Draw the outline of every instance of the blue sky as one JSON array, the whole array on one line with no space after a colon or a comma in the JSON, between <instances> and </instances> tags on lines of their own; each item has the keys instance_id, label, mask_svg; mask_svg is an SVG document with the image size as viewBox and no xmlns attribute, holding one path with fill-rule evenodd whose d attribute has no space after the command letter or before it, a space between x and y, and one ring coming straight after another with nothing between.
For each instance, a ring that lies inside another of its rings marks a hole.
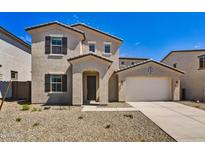
<instances>
[{"instance_id":1,"label":"blue sky","mask_svg":"<svg viewBox=\"0 0 205 154\"><path fill-rule=\"evenodd\" d=\"M160 60L169 52L173 50L190 49L205 49L205 13L0 13L1 20L0 21L0 25L24 40L28 42L31 42L31 37L26 33L24 29L30 26L52 21L58 21L62 22L66 24L72 24L82 22L89 25L97 28L101 30L117 36L123 39L123 43L120 49L120 56L139 57L146 57L151 58L156 60Z\"/></svg>"}]
</instances>

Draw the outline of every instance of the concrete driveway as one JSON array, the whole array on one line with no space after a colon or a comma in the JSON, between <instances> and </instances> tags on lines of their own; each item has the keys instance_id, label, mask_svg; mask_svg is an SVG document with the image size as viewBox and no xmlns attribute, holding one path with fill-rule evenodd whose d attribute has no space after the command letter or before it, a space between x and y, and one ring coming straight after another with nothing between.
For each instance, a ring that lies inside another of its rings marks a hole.
<instances>
[{"instance_id":1,"label":"concrete driveway","mask_svg":"<svg viewBox=\"0 0 205 154\"><path fill-rule=\"evenodd\" d=\"M162 129L171 136L177 141L205 141L205 111L195 108L187 106L174 102L126 102L139 110L155 123Z\"/></svg>"}]
</instances>

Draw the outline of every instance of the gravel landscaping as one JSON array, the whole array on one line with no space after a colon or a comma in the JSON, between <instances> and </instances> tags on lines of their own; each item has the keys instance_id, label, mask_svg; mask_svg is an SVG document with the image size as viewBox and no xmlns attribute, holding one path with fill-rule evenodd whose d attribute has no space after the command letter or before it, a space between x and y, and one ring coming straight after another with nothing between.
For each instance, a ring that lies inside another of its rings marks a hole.
<instances>
[{"instance_id":1,"label":"gravel landscaping","mask_svg":"<svg viewBox=\"0 0 205 154\"><path fill-rule=\"evenodd\" d=\"M0 114L0 141L174 141L174 139L169 136L150 120L140 112L81 112L81 107L67 106L55 106L47 107L39 105L30 105L27 111L28 107L24 107L25 111L22 111L22 105L13 102L11 103L5 103Z\"/></svg>"}]
</instances>

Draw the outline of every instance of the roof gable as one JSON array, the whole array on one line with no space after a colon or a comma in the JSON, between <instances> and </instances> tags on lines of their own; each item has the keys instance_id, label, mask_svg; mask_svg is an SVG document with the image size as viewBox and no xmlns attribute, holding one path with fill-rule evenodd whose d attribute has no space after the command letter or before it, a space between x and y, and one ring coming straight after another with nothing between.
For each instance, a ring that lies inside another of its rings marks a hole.
<instances>
[{"instance_id":1,"label":"roof gable","mask_svg":"<svg viewBox=\"0 0 205 154\"><path fill-rule=\"evenodd\" d=\"M25 30L29 32L29 31L40 28L47 26L56 25L58 25L71 30L82 35L83 35L85 41L85 36L84 32L80 30L75 28L59 22L57 21L53 21L55 22L50 22L38 25L26 28Z\"/></svg>"},{"instance_id":2,"label":"roof gable","mask_svg":"<svg viewBox=\"0 0 205 154\"><path fill-rule=\"evenodd\" d=\"M196 50L177 50L169 52L161 61L162 62L168 57L172 54L175 53L184 53L182 52L187 53L200 52L204 52L205 54L205 49L196 49L198 50L194 49Z\"/></svg>"},{"instance_id":3,"label":"roof gable","mask_svg":"<svg viewBox=\"0 0 205 154\"><path fill-rule=\"evenodd\" d=\"M101 34L109 37L118 41L122 42L123 40L120 38L112 35L104 32L102 31L87 25L82 23L77 23L79 24L74 24L70 26L72 27L76 27L81 26L94 31Z\"/></svg>"},{"instance_id":4,"label":"roof gable","mask_svg":"<svg viewBox=\"0 0 205 154\"><path fill-rule=\"evenodd\" d=\"M14 40L24 46L30 50L31 48L30 44L27 43L15 35L8 31L4 28L0 26L0 32Z\"/></svg>"},{"instance_id":5,"label":"roof gable","mask_svg":"<svg viewBox=\"0 0 205 154\"><path fill-rule=\"evenodd\" d=\"M154 63L161 66L169 69L175 71L179 73L184 74L184 72L183 71L173 67L165 64L163 63L158 62L153 60L147 60L142 62L126 67L121 69L115 72L117 73L125 71L139 66L148 64L149 63Z\"/></svg>"},{"instance_id":6,"label":"roof gable","mask_svg":"<svg viewBox=\"0 0 205 154\"><path fill-rule=\"evenodd\" d=\"M95 58L100 59L109 63L112 63L113 61L109 59L98 55L93 53L87 53L85 54L84 54L74 57L67 59L68 61L72 61L86 57L90 56L95 57Z\"/></svg>"}]
</instances>

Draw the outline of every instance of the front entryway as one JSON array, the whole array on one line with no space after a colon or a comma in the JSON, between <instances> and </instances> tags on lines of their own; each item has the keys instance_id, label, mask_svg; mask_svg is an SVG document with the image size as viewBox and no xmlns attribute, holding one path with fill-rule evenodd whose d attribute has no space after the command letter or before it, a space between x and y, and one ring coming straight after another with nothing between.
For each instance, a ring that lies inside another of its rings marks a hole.
<instances>
[{"instance_id":1,"label":"front entryway","mask_svg":"<svg viewBox=\"0 0 205 154\"><path fill-rule=\"evenodd\" d=\"M99 102L99 73L95 71L85 71L83 74L83 104L86 105L96 104L95 105Z\"/></svg>"},{"instance_id":2,"label":"front entryway","mask_svg":"<svg viewBox=\"0 0 205 154\"><path fill-rule=\"evenodd\" d=\"M96 76L87 76L87 100L96 100Z\"/></svg>"}]
</instances>

